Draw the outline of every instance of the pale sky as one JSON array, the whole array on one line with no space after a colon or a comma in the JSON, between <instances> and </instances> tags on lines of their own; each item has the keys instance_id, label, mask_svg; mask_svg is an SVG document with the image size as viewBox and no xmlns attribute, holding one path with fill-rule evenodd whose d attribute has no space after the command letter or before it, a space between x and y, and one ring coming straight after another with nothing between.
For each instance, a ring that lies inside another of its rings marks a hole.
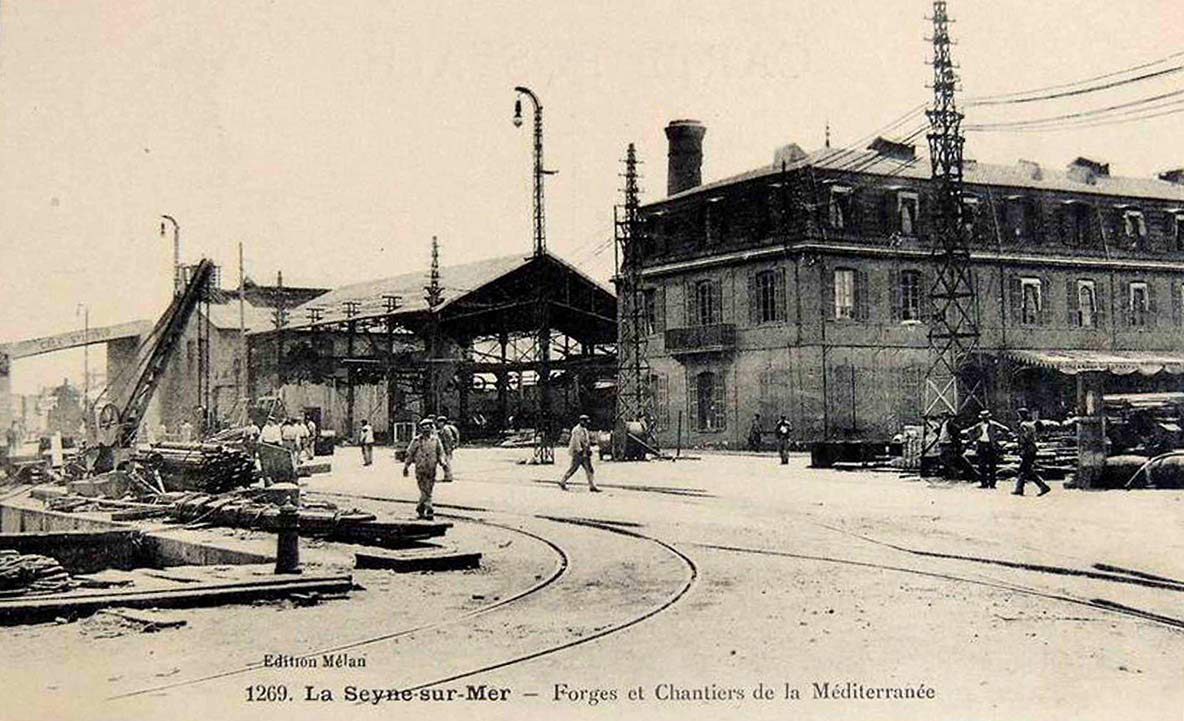
<instances>
[{"instance_id":1,"label":"pale sky","mask_svg":"<svg viewBox=\"0 0 1184 721\"><path fill-rule=\"evenodd\" d=\"M530 250L530 126L512 127L513 85L529 85L543 100L547 167L559 170L546 187L549 248L604 280L611 270L612 248L593 253L612 233L612 205L619 201L619 160L628 141L637 142L648 200L664 196L666 149L662 128L672 118L693 117L706 123L705 181L769 163L778 145L821 146L828 119L836 146L851 142L929 99L927 0L542 2L415 0L395 2L196 2L8 0L0 9L0 341L61 332L80 327L76 304L87 303L95 326L159 315L168 296L172 244L160 238L158 215L169 212L181 222L184 260L210 255L234 277L238 241L246 243L247 274L270 283L281 268L288 284L331 286L427 268L430 236L440 235L444 264ZM950 0L965 95L995 94L1087 78L1184 51L1184 11L1177 0ZM1080 154L1110 162L1115 175L1145 175L1184 164L1183 114L1143 122L1067 132L972 135L966 155L985 161L1012 162L1021 157L1060 167ZM80 352L15 364L14 391L30 392L43 382L81 373ZM1071 112L1184 88L1181 74L1116 93L1034 108L1033 117ZM1021 118L1007 110L967 121Z\"/></svg>"}]
</instances>

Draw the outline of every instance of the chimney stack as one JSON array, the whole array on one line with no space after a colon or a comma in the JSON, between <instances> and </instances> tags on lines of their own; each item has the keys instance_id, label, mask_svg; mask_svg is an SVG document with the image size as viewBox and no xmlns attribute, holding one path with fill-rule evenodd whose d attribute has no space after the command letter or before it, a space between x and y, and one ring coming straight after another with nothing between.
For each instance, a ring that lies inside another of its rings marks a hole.
<instances>
[{"instance_id":1,"label":"chimney stack","mask_svg":"<svg viewBox=\"0 0 1184 721\"><path fill-rule=\"evenodd\" d=\"M681 119L670 122L664 131L668 139L668 164L667 195L671 196L684 191L701 185L702 141L707 129L697 120Z\"/></svg>"}]
</instances>

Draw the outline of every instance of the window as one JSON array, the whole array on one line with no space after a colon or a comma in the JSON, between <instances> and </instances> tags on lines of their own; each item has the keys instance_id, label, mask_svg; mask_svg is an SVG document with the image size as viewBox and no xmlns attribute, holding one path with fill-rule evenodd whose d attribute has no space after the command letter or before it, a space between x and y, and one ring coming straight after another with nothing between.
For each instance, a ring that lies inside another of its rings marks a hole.
<instances>
[{"instance_id":1,"label":"window","mask_svg":"<svg viewBox=\"0 0 1184 721\"><path fill-rule=\"evenodd\" d=\"M964 196L962 202L962 221L963 227L968 235L972 234L977 224L980 206L978 198L973 196Z\"/></svg>"},{"instance_id":2,"label":"window","mask_svg":"<svg viewBox=\"0 0 1184 721\"><path fill-rule=\"evenodd\" d=\"M855 318L855 270L841 268L834 271L834 317L838 320L849 320Z\"/></svg>"},{"instance_id":3,"label":"window","mask_svg":"<svg viewBox=\"0 0 1184 721\"><path fill-rule=\"evenodd\" d=\"M704 280L694 284L694 291L691 324L702 326L717 324L721 322L721 306L720 287L718 282L713 280Z\"/></svg>"},{"instance_id":4,"label":"window","mask_svg":"<svg viewBox=\"0 0 1184 721\"><path fill-rule=\"evenodd\" d=\"M1037 278L1026 278L1020 278L1021 296L1021 323L1027 325L1039 325L1044 305L1041 280Z\"/></svg>"},{"instance_id":5,"label":"window","mask_svg":"<svg viewBox=\"0 0 1184 721\"><path fill-rule=\"evenodd\" d=\"M656 332L657 328L657 289L649 288L641 290L641 327L644 335L650 335Z\"/></svg>"},{"instance_id":6,"label":"window","mask_svg":"<svg viewBox=\"0 0 1184 721\"><path fill-rule=\"evenodd\" d=\"M1127 239L1133 247L1142 249L1146 247L1147 229L1144 215L1141 211L1135 210L1127 210L1123 213L1124 231Z\"/></svg>"},{"instance_id":7,"label":"window","mask_svg":"<svg viewBox=\"0 0 1184 721\"><path fill-rule=\"evenodd\" d=\"M830 188L829 223L832 229L841 230L850 227L852 216L852 188L845 186L835 185Z\"/></svg>"},{"instance_id":8,"label":"window","mask_svg":"<svg viewBox=\"0 0 1184 721\"><path fill-rule=\"evenodd\" d=\"M1076 281L1076 313L1077 317L1076 324L1082 327L1094 327L1097 323L1097 298L1094 280L1082 279Z\"/></svg>"},{"instance_id":9,"label":"window","mask_svg":"<svg viewBox=\"0 0 1184 721\"><path fill-rule=\"evenodd\" d=\"M902 235L909 236L916 236L919 201L917 193L913 192L899 192L897 198L897 213L899 221L899 228Z\"/></svg>"},{"instance_id":10,"label":"window","mask_svg":"<svg viewBox=\"0 0 1184 721\"><path fill-rule=\"evenodd\" d=\"M900 273L899 279L900 317L902 321L921 321L922 286L921 273L915 270L905 270Z\"/></svg>"},{"instance_id":11,"label":"window","mask_svg":"<svg viewBox=\"0 0 1184 721\"><path fill-rule=\"evenodd\" d=\"M1068 223L1068 241L1074 245L1083 246L1090 244L1091 208L1086 203L1074 202L1067 207Z\"/></svg>"},{"instance_id":12,"label":"window","mask_svg":"<svg viewBox=\"0 0 1184 721\"><path fill-rule=\"evenodd\" d=\"M725 382L723 376L710 371L703 371L690 376L688 398L691 414L697 430L703 432L723 431L726 427Z\"/></svg>"},{"instance_id":13,"label":"window","mask_svg":"<svg viewBox=\"0 0 1184 721\"><path fill-rule=\"evenodd\" d=\"M1009 233L1017 240L1024 239L1028 234L1029 210L1027 200L1021 197L1009 198L1005 206L1006 224Z\"/></svg>"},{"instance_id":14,"label":"window","mask_svg":"<svg viewBox=\"0 0 1184 721\"><path fill-rule=\"evenodd\" d=\"M1150 306L1149 288L1146 282L1136 281L1129 284L1128 306L1130 325L1140 327L1147 325Z\"/></svg>"},{"instance_id":15,"label":"window","mask_svg":"<svg viewBox=\"0 0 1184 721\"><path fill-rule=\"evenodd\" d=\"M709 245L724 241L728 231L728 216L727 209L722 197L709 198L705 208L705 230L706 240Z\"/></svg>"},{"instance_id":16,"label":"window","mask_svg":"<svg viewBox=\"0 0 1184 721\"><path fill-rule=\"evenodd\" d=\"M766 323L785 321L785 300L784 277L783 271L776 269L757 272L750 276L750 324L755 325Z\"/></svg>"},{"instance_id":17,"label":"window","mask_svg":"<svg viewBox=\"0 0 1184 721\"><path fill-rule=\"evenodd\" d=\"M1184 213L1177 212L1172 214L1172 225L1174 245L1172 246L1177 250L1184 250Z\"/></svg>"}]
</instances>

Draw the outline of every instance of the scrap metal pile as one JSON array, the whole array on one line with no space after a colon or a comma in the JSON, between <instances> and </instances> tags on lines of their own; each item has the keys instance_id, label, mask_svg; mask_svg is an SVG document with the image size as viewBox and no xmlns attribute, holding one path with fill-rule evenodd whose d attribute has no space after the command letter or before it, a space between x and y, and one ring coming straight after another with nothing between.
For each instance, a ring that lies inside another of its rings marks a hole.
<instances>
[{"instance_id":1,"label":"scrap metal pile","mask_svg":"<svg viewBox=\"0 0 1184 721\"><path fill-rule=\"evenodd\" d=\"M205 443L159 443L150 447L137 449L130 459L158 473L165 491L199 491L211 493L219 493L250 485L254 480L255 469L253 459L241 448L228 445Z\"/></svg>"}]
</instances>

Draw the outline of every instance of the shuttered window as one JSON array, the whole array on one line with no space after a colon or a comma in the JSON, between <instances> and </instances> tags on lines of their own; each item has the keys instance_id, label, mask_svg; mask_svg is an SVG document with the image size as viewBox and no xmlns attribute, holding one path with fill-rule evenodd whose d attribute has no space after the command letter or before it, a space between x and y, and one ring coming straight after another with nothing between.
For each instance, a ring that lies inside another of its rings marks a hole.
<instances>
[{"instance_id":1,"label":"shuttered window","mask_svg":"<svg viewBox=\"0 0 1184 721\"><path fill-rule=\"evenodd\" d=\"M913 270L900 271L899 278L900 312L900 321L915 321L921 319L922 291L921 275L919 271Z\"/></svg>"},{"instance_id":2,"label":"shuttered window","mask_svg":"<svg viewBox=\"0 0 1184 721\"><path fill-rule=\"evenodd\" d=\"M710 371L704 371L688 376L688 397L689 411L697 430L701 432L719 431L726 429L726 392L724 376Z\"/></svg>"},{"instance_id":3,"label":"shuttered window","mask_svg":"<svg viewBox=\"0 0 1184 721\"><path fill-rule=\"evenodd\" d=\"M1128 284L1128 323L1133 327L1144 327L1151 324L1151 320L1153 309L1153 302L1150 288L1146 282L1140 281L1133 281Z\"/></svg>"},{"instance_id":4,"label":"shuttered window","mask_svg":"<svg viewBox=\"0 0 1184 721\"><path fill-rule=\"evenodd\" d=\"M784 322L786 318L785 277L784 268L751 272L749 276L749 318L751 326L765 323Z\"/></svg>"},{"instance_id":5,"label":"shuttered window","mask_svg":"<svg viewBox=\"0 0 1184 721\"><path fill-rule=\"evenodd\" d=\"M717 324L721 322L722 312L722 299L720 282L708 279L692 283L687 286L687 300L686 317L688 326L700 326Z\"/></svg>"},{"instance_id":6,"label":"shuttered window","mask_svg":"<svg viewBox=\"0 0 1184 721\"><path fill-rule=\"evenodd\" d=\"M1069 279L1067 283L1067 293L1066 297L1067 317L1069 324L1073 326L1089 328L1098 325L1098 311L1099 307L1095 282L1090 279Z\"/></svg>"}]
</instances>

